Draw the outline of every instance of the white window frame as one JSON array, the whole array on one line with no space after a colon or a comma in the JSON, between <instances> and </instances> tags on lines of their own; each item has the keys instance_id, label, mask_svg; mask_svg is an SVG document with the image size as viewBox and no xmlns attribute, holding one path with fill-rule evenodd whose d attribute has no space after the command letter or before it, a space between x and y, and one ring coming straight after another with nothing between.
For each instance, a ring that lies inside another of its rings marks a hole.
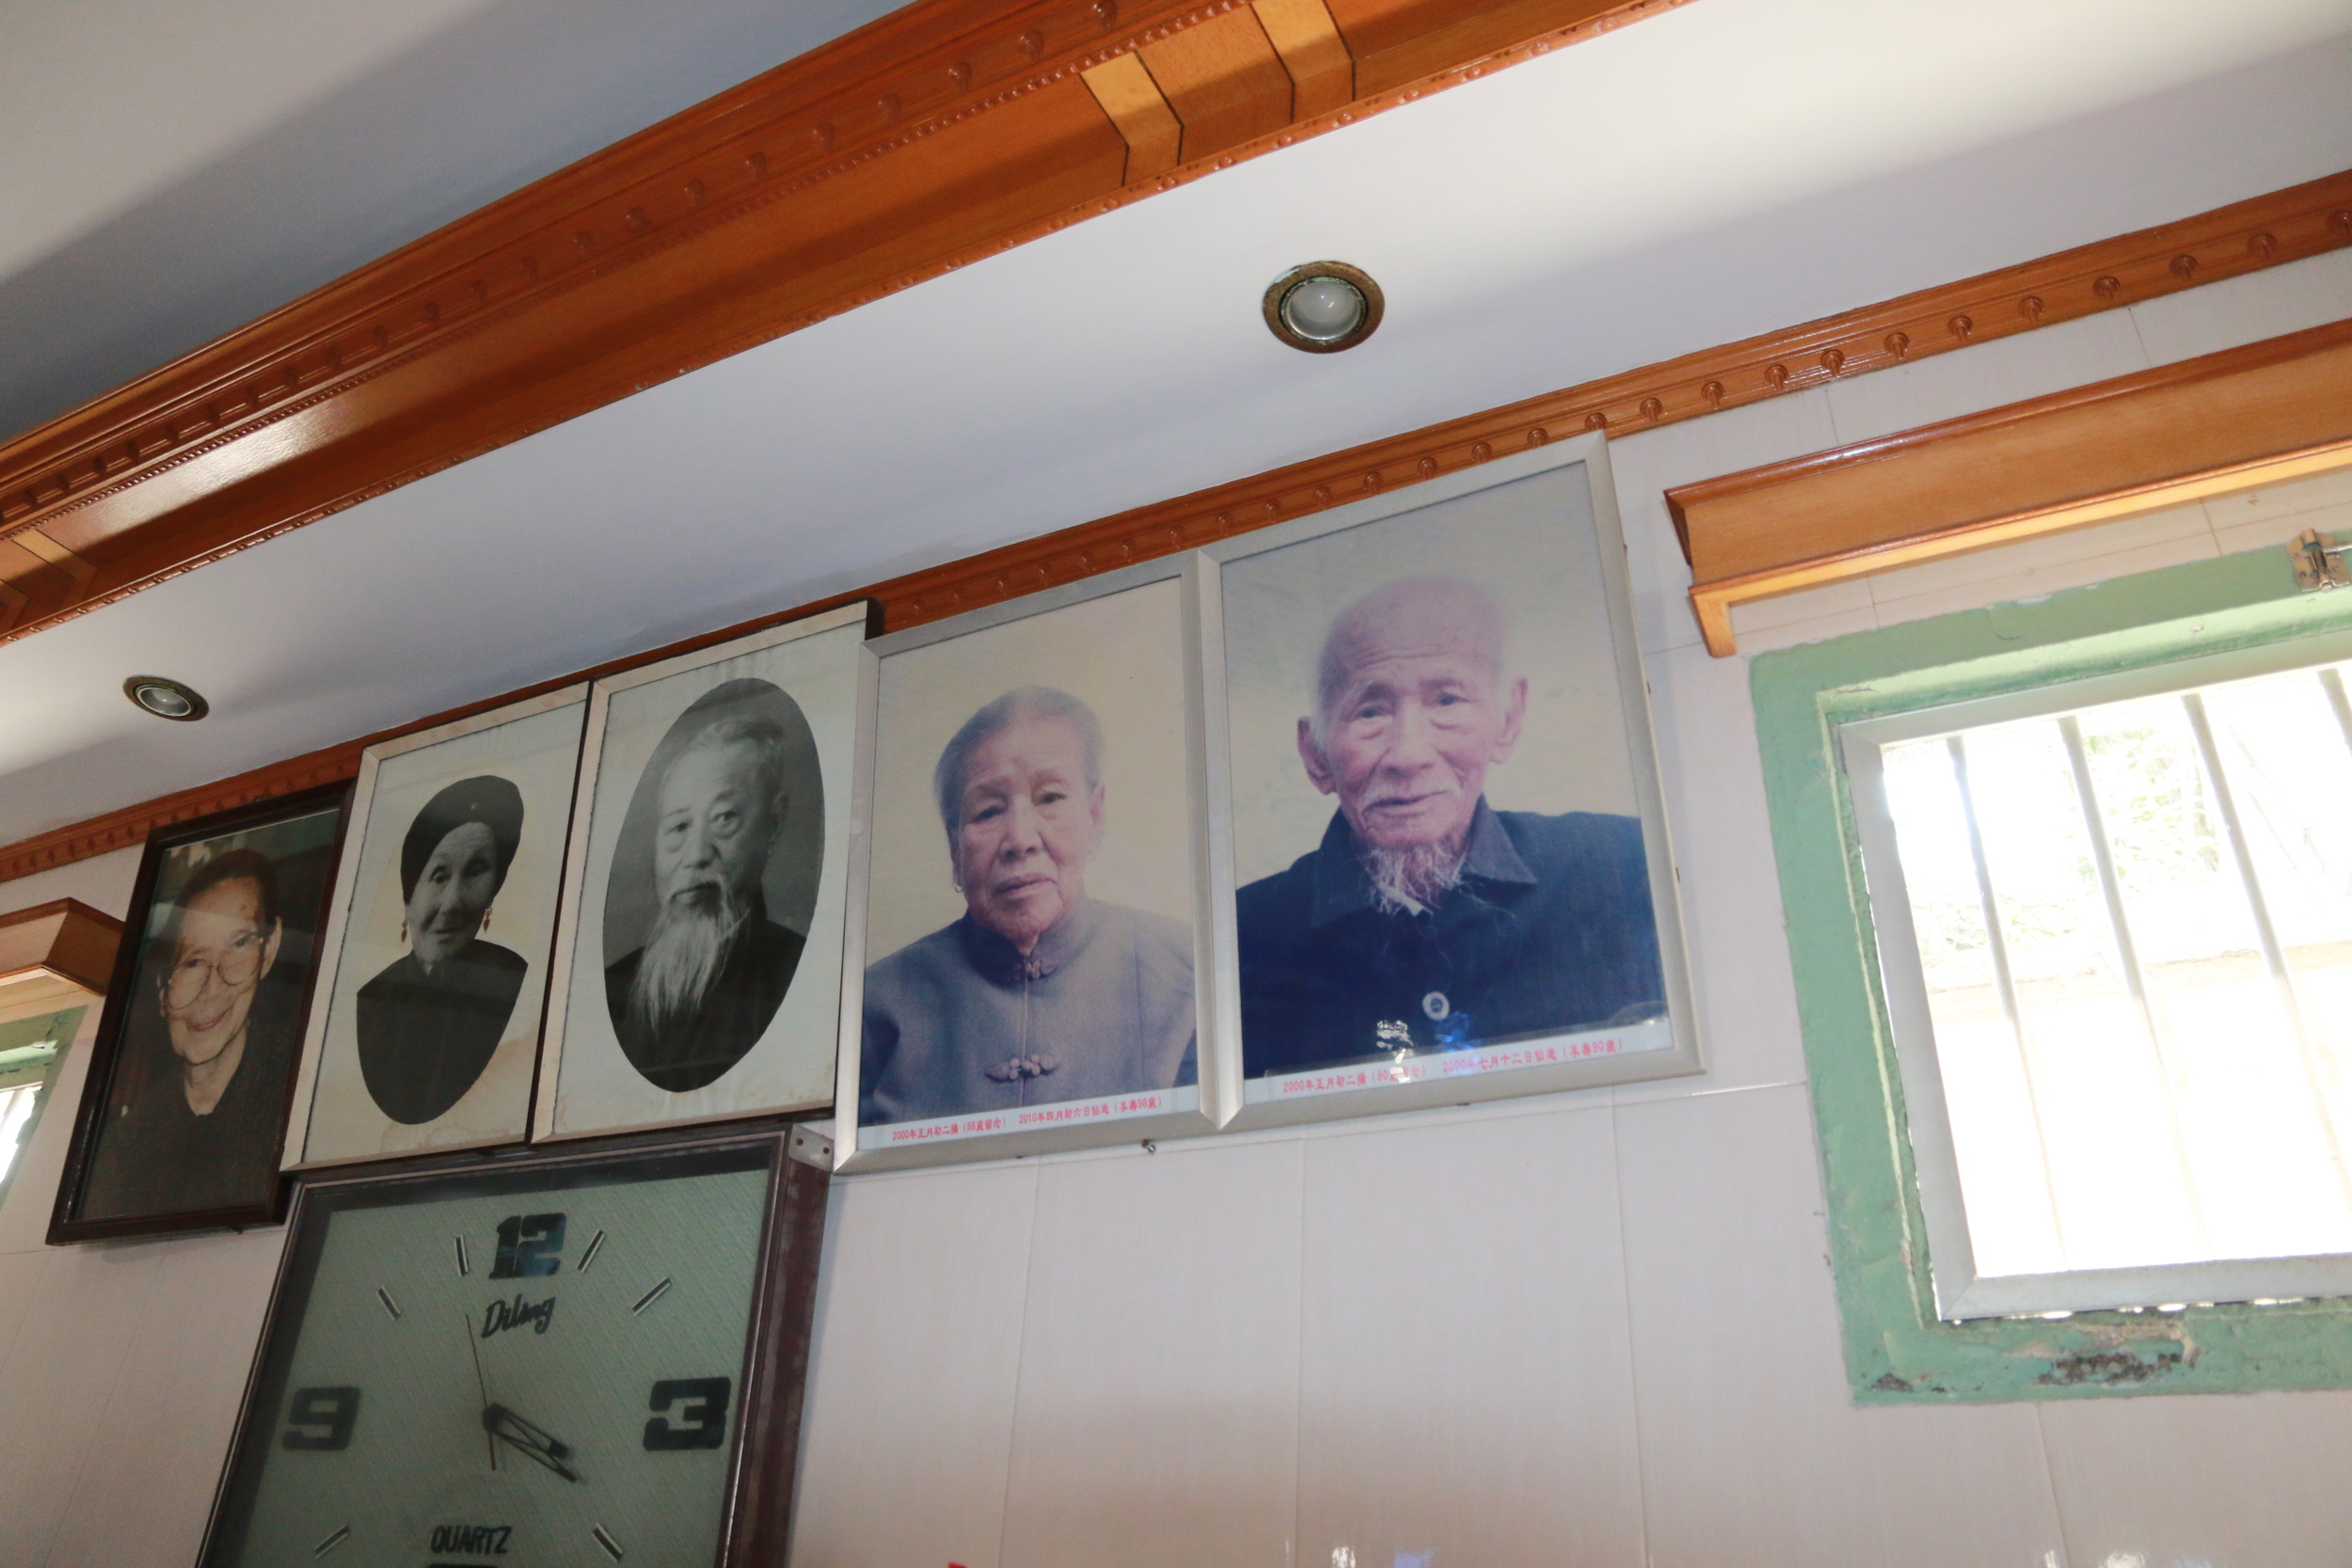
<instances>
[{"instance_id":1,"label":"white window frame","mask_svg":"<svg viewBox=\"0 0 2352 1568\"><path fill-rule=\"evenodd\" d=\"M2352 631L2297 638L1843 723L1836 733L1851 792L1927 1239L1937 1316L1949 1321L2114 1308L2352 1295L2352 1254L2242 1259L1987 1276L1976 1269L1925 983L1882 767L1883 747L2116 702L2155 696L2352 658Z\"/></svg>"}]
</instances>

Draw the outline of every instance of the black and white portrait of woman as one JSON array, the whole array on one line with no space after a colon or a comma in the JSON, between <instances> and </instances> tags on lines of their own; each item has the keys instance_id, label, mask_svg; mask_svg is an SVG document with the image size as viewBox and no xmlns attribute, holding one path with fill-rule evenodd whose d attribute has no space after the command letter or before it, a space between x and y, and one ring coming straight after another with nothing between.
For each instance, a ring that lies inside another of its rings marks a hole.
<instances>
[{"instance_id":1,"label":"black and white portrait of woman","mask_svg":"<svg viewBox=\"0 0 2352 1568\"><path fill-rule=\"evenodd\" d=\"M508 779L484 774L445 786L416 815L401 845L400 872L408 953L363 985L357 993L358 1048L364 1080L376 1104L395 1122L415 1126L444 1115L479 1079L505 1031L530 964L524 958L481 934L519 845L526 811L520 790Z\"/></svg>"},{"instance_id":2,"label":"black and white portrait of woman","mask_svg":"<svg viewBox=\"0 0 2352 1568\"><path fill-rule=\"evenodd\" d=\"M322 977L322 1006L314 1006L288 1147L288 1164L308 1167L417 1150L517 1143L527 1136L530 1097L585 706L585 688L573 688L371 748L363 758Z\"/></svg>"}]
</instances>

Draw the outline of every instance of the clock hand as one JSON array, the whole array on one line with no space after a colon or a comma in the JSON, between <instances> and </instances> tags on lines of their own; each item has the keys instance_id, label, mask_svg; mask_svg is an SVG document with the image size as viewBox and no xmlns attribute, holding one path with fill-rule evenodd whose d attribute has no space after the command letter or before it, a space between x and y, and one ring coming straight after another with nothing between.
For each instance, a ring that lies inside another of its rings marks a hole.
<instances>
[{"instance_id":1,"label":"clock hand","mask_svg":"<svg viewBox=\"0 0 2352 1568\"><path fill-rule=\"evenodd\" d=\"M571 1481L579 1481L580 1476L562 1461L573 1451L568 1446L502 1404L493 1403L485 1407L483 1416L484 1426L495 1438L508 1442L530 1458Z\"/></svg>"},{"instance_id":2,"label":"clock hand","mask_svg":"<svg viewBox=\"0 0 2352 1568\"><path fill-rule=\"evenodd\" d=\"M486 1414L491 1405L486 1389L486 1384L469 1314L461 1314L461 1324L469 1346L476 1374L478 1391L485 1408L485 1441L491 1467L495 1472L498 1468L498 1449L495 1431L490 1428Z\"/></svg>"}]
</instances>

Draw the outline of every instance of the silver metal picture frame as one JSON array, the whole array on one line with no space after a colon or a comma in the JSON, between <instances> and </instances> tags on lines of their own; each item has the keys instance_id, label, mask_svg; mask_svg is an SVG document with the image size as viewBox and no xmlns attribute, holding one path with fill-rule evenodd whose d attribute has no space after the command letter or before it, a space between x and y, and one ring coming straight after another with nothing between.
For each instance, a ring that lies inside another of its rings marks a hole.
<instances>
[{"instance_id":1,"label":"silver metal picture frame","mask_svg":"<svg viewBox=\"0 0 2352 1568\"><path fill-rule=\"evenodd\" d=\"M1199 651L1199 566L1188 556L1135 566L870 641L861 681L863 726L836 1091L836 1161L850 1171L978 1160L1209 1133L1231 1114L1237 1077L1219 1031Z\"/></svg>"},{"instance_id":2,"label":"silver metal picture frame","mask_svg":"<svg viewBox=\"0 0 2352 1568\"><path fill-rule=\"evenodd\" d=\"M832 1101L857 733L859 662L872 607L862 601L597 680L590 695L532 1134L542 1141L822 1109Z\"/></svg>"},{"instance_id":3,"label":"silver metal picture frame","mask_svg":"<svg viewBox=\"0 0 2352 1568\"><path fill-rule=\"evenodd\" d=\"M582 683L374 745L363 752L323 942L318 991L306 1033L282 1163L285 1169L307 1169L430 1151L520 1143L527 1137L589 687Z\"/></svg>"},{"instance_id":4,"label":"silver metal picture frame","mask_svg":"<svg viewBox=\"0 0 2352 1568\"><path fill-rule=\"evenodd\" d=\"M1696 1073L1703 1069L1656 750L1605 442L1597 434L1498 459L1474 469L1208 546L1199 553L1218 1025L1241 1073L1232 1129L1314 1121Z\"/></svg>"}]
</instances>

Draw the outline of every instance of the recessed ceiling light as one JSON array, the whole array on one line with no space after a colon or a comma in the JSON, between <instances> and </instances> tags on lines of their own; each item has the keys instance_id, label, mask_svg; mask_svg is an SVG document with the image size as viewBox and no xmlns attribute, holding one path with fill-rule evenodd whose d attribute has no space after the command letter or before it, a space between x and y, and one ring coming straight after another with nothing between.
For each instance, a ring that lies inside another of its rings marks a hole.
<instances>
[{"instance_id":1,"label":"recessed ceiling light","mask_svg":"<svg viewBox=\"0 0 2352 1568\"><path fill-rule=\"evenodd\" d=\"M1269 286L1263 297L1263 314L1272 332L1286 344L1309 353L1330 353L1351 348L1370 336L1379 325L1385 306L1381 288L1363 271L1348 264L1326 261L1293 268Z\"/></svg>"},{"instance_id":2,"label":"recessed ceiling light","mask_svg":"<svg viewBox=\"0 0 2352 1568\"><path fill-rule=\"evenodd\" d=\"M156 717L178 721L193 721L203 719L209 711L209 704L200 694L183 683L165 677L153 675L134 675L123 683L124 693L141 709Z\"/></svg>"}]
</instances>

